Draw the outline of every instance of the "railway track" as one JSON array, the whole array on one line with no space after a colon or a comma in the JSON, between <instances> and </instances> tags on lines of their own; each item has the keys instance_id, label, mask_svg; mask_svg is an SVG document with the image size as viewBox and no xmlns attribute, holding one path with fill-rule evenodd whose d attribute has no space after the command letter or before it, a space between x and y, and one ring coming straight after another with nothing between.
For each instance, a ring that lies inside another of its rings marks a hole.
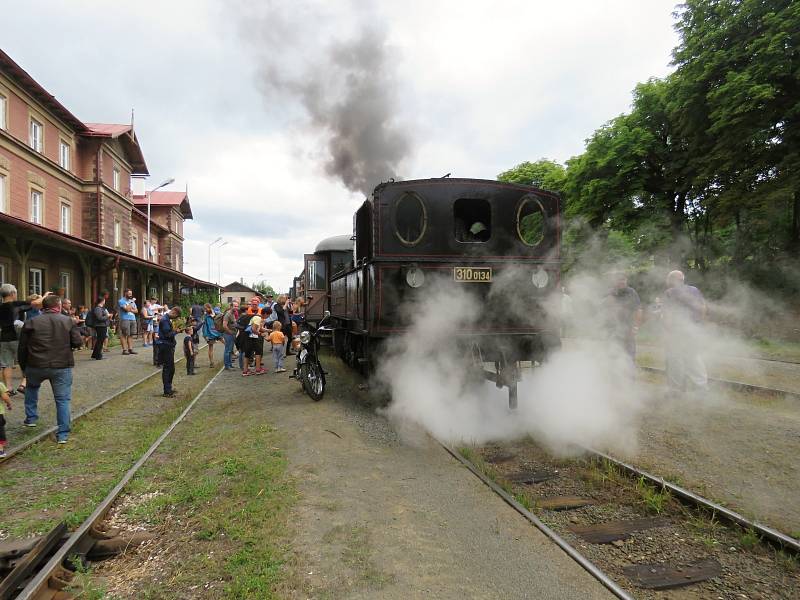
<instances>
[{"instance_id":1,"label":"railway track","mask_svg":"<svg viewBox=\"0 0 800 600\"><path fill-rule=\"evenodd\" d=\"M774 397L786 397L795 400L800 400L800 393L742 382L722 379L709 377L708 380L711 384L739 391L759 394ZM662 368L638 365L638 368L643 371L655 373L666 376L666 370Z\"/></svg>"},{"instance_id":2,"label":"railway track","mask_svg":"<svg viewBox=\"0 0 800 600\"><path fill-rule=\"evenodd\" d=\"M112 401L118 398L153 378L161 373L161 369L157 369L152 372L127 386L122 389L91 405L82 409L71 415L71 419L73 423ZM54 425L44 429L32 437L13 447L7 448L6 453L6 457L0 461L0 468L4 464L8 463L11 458L53 434L57 432L57 426ZM176 364L186 359L183 356L175 360ZM199 350L207 347L207 345L202 345Z\"/></svg>"},{"instance_id":3,"label":"railway track","mask_svg":"<svg viewBox=\"0 0 800 600\"><path fill-rule=\"evenodd\" d=\"M52 531L24 556L22 560L18 560L15 569L0 582L0 600L51 600L63 596L65 587L68 587L76 563L83 564L99 538L103 538L102 524L109 511L131 480L164 441L191 411L222 372L222 367L123 476L83 523L67 535L66 527L62 524Z\"/></svg>"},{"instance_id":4,"label":"railway track","mask_svg":"<svg viewBox=\"0 0 800 600\"><path fill-rule=\"evenodd\" d=\"M517 511L552 540L618 598L658 598L661 590L689 587L687 593L708 597L751 597L790 598L800 587L797 558L800 553L800 540L754 521L686 489L602 452L585 448L586 459L566 462L550 458L540 449L530 453L528 444L457 450L444 444L446 450ZM765 549L760 553L762 542L776 548L772 560ZM658 512L641 510L645 500L658 507ZM785 573L779 570L779 557L792 566ZM706 536L702 544L693 542L692 535ZM603 480L600 487L587 474ZM750 540L751 550L744 550L744 540ZM682 503L676 509L669 504L672 500ZM714 538L699 532L711 529ZM720 521L735 527L722 527Z\"/></svg>"}]
</instances>

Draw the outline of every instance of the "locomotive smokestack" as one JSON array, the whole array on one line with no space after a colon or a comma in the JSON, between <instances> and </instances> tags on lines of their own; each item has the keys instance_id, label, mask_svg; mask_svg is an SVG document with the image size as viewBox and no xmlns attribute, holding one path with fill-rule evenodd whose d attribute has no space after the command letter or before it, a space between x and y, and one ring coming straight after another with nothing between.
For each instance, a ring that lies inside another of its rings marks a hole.
<instances>
[{"instance_id":1,"label":"locomotive smokestack","mask_svg":"<svg viewBox=\"0 0 800 600\"><path fill-rule=\"evenodd\" d=\"M310 126L325 138L324 173L339 180L350 190L368 195L378 183L397 177L401 164L411 150L410 136L398 121L397 84L385 29L373 24L374 15L363 15L361 30L349 39L324 42L315 47L314 41L329 39L340 32L324 32L325 21L301 19L303 11L285 8L277 3L255 3L251 10L259 11L257 15L248 14L243 29L254 42L261 61L259 69L260 83L270 106L284 107L298 100L307 115Z\"/></svg>"}]
</instances>

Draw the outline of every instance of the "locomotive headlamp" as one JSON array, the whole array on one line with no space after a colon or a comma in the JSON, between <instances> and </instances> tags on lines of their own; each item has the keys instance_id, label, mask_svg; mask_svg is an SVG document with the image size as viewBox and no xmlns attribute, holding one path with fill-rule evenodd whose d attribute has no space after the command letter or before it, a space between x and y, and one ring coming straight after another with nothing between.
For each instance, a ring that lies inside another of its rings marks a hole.
<instances>
[{"instance_id":1,"label":"locomotive headlamp","mask_svg":"<svg viewBox=\"0 0 800 600\"><path fill-rule=\"evenodd\" d=\"M405 269L405 280L409 287L414 288L418 288L423 285L425 280L425 276L424 271L420 268L415 266Z\"/></svg>"},{"instance_id":2,"label":"locomotive headlamp","mask_svg":"<svg viewBox=\"0 0 800 600\"><path fill-rule=\"evenodd\" d=\"M546 270L539 268L532 275L532 281L535 286L540 289L545 288L549 281L549 276Z\"/></svg>"},{"instance_id":3,"label":"locomotive headlamp","mask_svg":"<svg viewBox=\"0 0 800 600\"><path fill-rule=\"evenodd\" d=\"M300 338L300 342L305 345L309 343L311 337L310 332L306 330L301 332L299 338Z\"/></svg>"}]
</instances>

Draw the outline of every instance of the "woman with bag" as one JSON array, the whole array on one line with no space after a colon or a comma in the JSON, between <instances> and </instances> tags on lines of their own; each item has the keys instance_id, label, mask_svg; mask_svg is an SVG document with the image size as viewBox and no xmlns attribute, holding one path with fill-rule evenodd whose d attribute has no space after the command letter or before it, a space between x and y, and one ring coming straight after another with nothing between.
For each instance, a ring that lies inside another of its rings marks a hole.
<instances>
[{"instance_id":1,"label":"woman with bag","mask_svg":"<svg viewBox=\"0 0 800 600\"><path fill-rule=\"evenodd\" d=\"M221 339L221 334L216 328L214 319L215 315L212 305L207 302L204 306L204 310L202 326L202 333L208 345L209 365L210 369L214 367L213 356L214 343Z\"/></svg>"}]
</instances>

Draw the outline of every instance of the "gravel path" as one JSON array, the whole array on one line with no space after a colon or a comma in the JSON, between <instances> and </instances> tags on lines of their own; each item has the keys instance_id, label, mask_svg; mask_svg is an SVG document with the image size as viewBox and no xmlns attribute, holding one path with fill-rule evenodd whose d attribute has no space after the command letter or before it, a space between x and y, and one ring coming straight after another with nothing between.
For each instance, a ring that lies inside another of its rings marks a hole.
<instances>
[{"instance_id":1,"label":"gravel path","mask_svg":"<svg viewBox=\"0 0 800 600\"><path fill-rule=\"evenodd\" d=\"M102 361L91 360L91 351L83 350L75 352L75 366L73 370L73 384L71 408L73 414L81 409L92 405L116 393L147 376L160 373L160 369L152 364L152 348L142 348L139 342L135 348L137 354L122 356L120 347L113 348L110 352L105 353ZM50 384L44 383L40 389L39 400L39 428L28 428L23 426L25 415L23 393L12 397L13 410L6 410L5 417L7 421L6 430L10 449L39 433L43 427L48 427L56 424L55 413L55 405ZM198 369L208 368L207 350L203 350L198 357ZM16 387L21 379L19 369L15 368L13 380ZM183 361L176 365L176 370L185 368ZM222 351L218 349L215 355L220 362ZM181 351L176 356L176 361L183 356Z\"/></svg>"},{"instance_id":2,"label":"gravel path","mask_svg":"<svg viewBox=\"0 0 800 600\"><path fill-rule=\"evenodd\" d=\"M705 358L710 377L729 380L788 391L800 395L800 364L779 362L754 358L749 358L726 356L710 356ZM638 345L638 360L639 364L663 369L665 364L663 348L655 346Z\"/></svg>"},{"instance_id":3,"label":"gravel path","mask_svg":"<svg viewBox=\"0 0 800 600\"><path fill-rule=\"evenodd\" d=\"M329 388L323 401L315 404L299 392L299 385L293 381L285 382L272 375L267 378L274 386L264 399L270 406L274 425L291 434L288 452L290 468L297 479L301 498L294 513L296 566L302 590L296 590L297 597L373 598L610 598L605 589L438 446L420 434L414 444L403 443L385 420L373 410L356 404L366 400L357 387L359 380L340 363L328 357ZM251 382L239 386L228 377L232 389L252 390Z\"/></svg>"},{"instance_id":4,"label":"gravel path","mask_svg":"<svg viewBox=\"0 0 800 600\"><path fill-rule=\"evenodd\" d=\"M800 503L796 497L800 483L800 414L796 401L778 398L764 399L752 394L734 392L708 398L704 401L689 397L671 397L659 386L652 386L652 396L660 399L653 403L640 428L638 451L634 456L625 456L636 465L679 482L748 516L796 536L800 533Z\"/></svg>"}]
</instances>

